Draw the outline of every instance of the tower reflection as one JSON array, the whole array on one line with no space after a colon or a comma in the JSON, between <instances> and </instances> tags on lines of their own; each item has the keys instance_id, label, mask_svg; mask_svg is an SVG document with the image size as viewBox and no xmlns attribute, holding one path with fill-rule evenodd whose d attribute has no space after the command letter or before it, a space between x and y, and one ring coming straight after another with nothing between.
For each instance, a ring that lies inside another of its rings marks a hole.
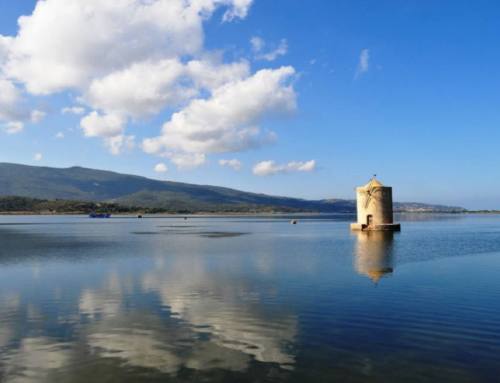
<instances>
[{"instance_id":1,"label":"tower reflection","mask_svg":"<svg viewBox=\"0 0 500 383\"><path fill-rule=\"evenodd\" d=\"M381 278L390 275L393 271L393 256L392 252L394 236L394 232L384 231L367 231L356 233L355 258L355 269L357 273L368 276L374 283L378 283Z\"/></svg>"}]
</instances>

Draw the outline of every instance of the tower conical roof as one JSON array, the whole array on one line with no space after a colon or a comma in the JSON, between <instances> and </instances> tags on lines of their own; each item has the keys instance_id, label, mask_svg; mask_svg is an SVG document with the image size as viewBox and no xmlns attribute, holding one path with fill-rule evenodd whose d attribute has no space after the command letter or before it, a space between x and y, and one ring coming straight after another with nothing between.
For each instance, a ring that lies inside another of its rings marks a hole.
<instances>
[{"instance_id":1,"label":"tower conical roof","mask_svg":"<svg viewBox=\"0 0 500 383\"><path fill-rule=\"evenodd\" d=\"M374 177L367 183L367 184L363 186L365 189L369 189L375 187L381 187L384 185L381 182Z\"/></svg>"}]
</instances>

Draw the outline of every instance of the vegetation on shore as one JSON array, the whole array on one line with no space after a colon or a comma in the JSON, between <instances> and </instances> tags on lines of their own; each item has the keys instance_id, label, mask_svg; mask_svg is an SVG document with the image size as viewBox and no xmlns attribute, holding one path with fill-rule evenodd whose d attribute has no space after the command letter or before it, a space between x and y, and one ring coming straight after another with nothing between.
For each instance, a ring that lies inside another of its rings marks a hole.
<instances>
[{"instance_id":1,"label":"vegetation on shore","mask_svg":"<svg viewBox=\"0 0 500 383\"><path fill-rule=\"evenodd\" d=\"M216 213L263 213L286 212L305 212L301 210L272 206L227 205L213 205L195 208L187 206L183 204L176 206L175 202L169 207L151 207L129 206L116 203L64 200L57 199L51 200L14 196L8 196L4 197L0 197L0 213L7 214L88 214L92 212L100 213L121 214L157 214L161 213L170 214Z\"/></svg>"},{"instance_id":2,"label":"vegetation on shore","mask_svg":"<svg viewBox=\"0 0 500 383\"><path fill-rule=\"evenodd\" d=\"M303 209L269 205L231 204L208 204L190 203L180 200L173 200L161 207L155 207L128 205L112 202L104 202L69 200L57 199L53 200L14 196L0 197L0 214L88 214L92 212L100 213L119 214L184 214L207 213L240 213L244 214L281 213L320 213L325 211L312 209ZM396 212L417 213L473 213L463 210L435 209L421 207L417 208L410 204L406 210L403 203L395 209ZM474 211L478 213L500 213L500 211ZM348 211L343 209L342 213L355 213L355 207ZM332 211L325 212L332 213Z\"/></svg>"}]
</instances>

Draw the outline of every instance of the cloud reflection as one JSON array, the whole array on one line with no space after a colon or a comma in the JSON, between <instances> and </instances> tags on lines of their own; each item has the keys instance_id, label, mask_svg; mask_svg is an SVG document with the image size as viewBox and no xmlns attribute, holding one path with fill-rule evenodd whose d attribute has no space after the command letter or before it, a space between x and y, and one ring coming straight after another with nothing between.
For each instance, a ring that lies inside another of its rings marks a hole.
<instances>
[{"instance_id":1,"label":"cloud reflection","mask_svg":"<svg viewBox=\"0 0 500 383\"><path fill-rule=\"evenodd\" d=\"M273 313L273 320L267 320L265 315L257 307L255 292L250 291L243 281L230 279L224 275L211 275L203 267L199 259L196 263L189 264L191 271L183 270L186 265L178 264L174 269L164 270L159 269L144 276L142 284L145 291L154 291L159 295L163 305L169 307L172 313L190 324L194 331L201 332L210 332L212 341L219 347L241 352L251 356L261 362L276 363L283 367L291 368L295 362L294 355L287 351L287 346L293 342L297 332L297 318L293 315L284 313L280 315Z\"/></svg>"},{"instance_id":2,"label":"cloud reflection","mask_svg":"<svg viewBox=\"0 0 500 383\"><path fill-rule=\"evenodd\" d=\"M111 272L103 288L99 289L84 289L81 294L79 302L79 309L80 313L93 318L100 316L107 317L111 317L116 315L120 312L121 308L123 293L122 284L119 277L115 272Z\"/></svg>"},{"instance_id":3,"label":"cloud reflection","mask_svg":"<svg viewBox=\"0 0 500 383\"><path fill-rule=\"evenodd\" d=\"M259 300L259 288L244 279L235 280L209 269L202 258L192 257L171 263L161 258L152 263L154 268L140 276L140 291L122 293L128 284L120 281L118 275L112 273L100 289L83 289L79 301L79 310L90 321L85 332L85 341L93 354L102 358L113 359L129 366L154 369L162 373L175 374L182 368L198 370L220 369L234 371L244 371L249 368L252 359L266 363L274 363L285 369L292 369L295 362L294 354L289 349L297 333L297 318L282 307L272 307L272 314L266 312ZM144 311L139 308L141 299L153 299L151 293L161 300L155 308ZM128 304L124 301L126 295Z\"/></svg>"},{"instance_id":4,"label":"cloud reflection","mask_svg":"<svg viewBox=\"0 0 500 383\"><path fill-rule=\"evenodd\" d=\"M34 337L32 338L24 338L20 343L19 348L11 350L6 356L2 358L2 362L5 366L4 377L1 381L10 382L30 382L51 381L49 374L61 368L67 364L70 358L70 352L67 347L67 344L55 342L47 337Z\"/></svg>"},{"instance_id":5,"label":"cloud reflection","mask_svg":"<svg viewBox=\"0 0 500 383\"><path fill-rule=\"evenodd\" d=\"M138 367L153 368L165 373L175 373L181 365L181 359L172 352L165 349L164 343L155 336L154 332L146 330L138 330L122 329L122 331L113 333L102 332L91 334L88 338L88 342L92 349L98 352L100 357L111 358L119 358L124 360L130 365Z\"/></svg>"}]
</instances>

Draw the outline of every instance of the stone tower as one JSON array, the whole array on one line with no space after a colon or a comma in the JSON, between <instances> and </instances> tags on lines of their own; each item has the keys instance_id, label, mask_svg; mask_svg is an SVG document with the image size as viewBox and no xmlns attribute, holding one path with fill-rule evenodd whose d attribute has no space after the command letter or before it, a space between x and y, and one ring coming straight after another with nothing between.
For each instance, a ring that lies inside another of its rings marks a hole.
<instances>
[{"instance_id":1,"label":"stone tower","mask_svg":"<svg viewBox=\"0 0 500 383\"><path fill-rule=\"evenodd\" d=\"M357 199L357 223L351 224L351 230L368 230L379 231L383 230L392 231L400 231L400 224L393 223L392 188L384 185L374 177L366 184L356 189Z\"/></svg>"}]
</instances>

